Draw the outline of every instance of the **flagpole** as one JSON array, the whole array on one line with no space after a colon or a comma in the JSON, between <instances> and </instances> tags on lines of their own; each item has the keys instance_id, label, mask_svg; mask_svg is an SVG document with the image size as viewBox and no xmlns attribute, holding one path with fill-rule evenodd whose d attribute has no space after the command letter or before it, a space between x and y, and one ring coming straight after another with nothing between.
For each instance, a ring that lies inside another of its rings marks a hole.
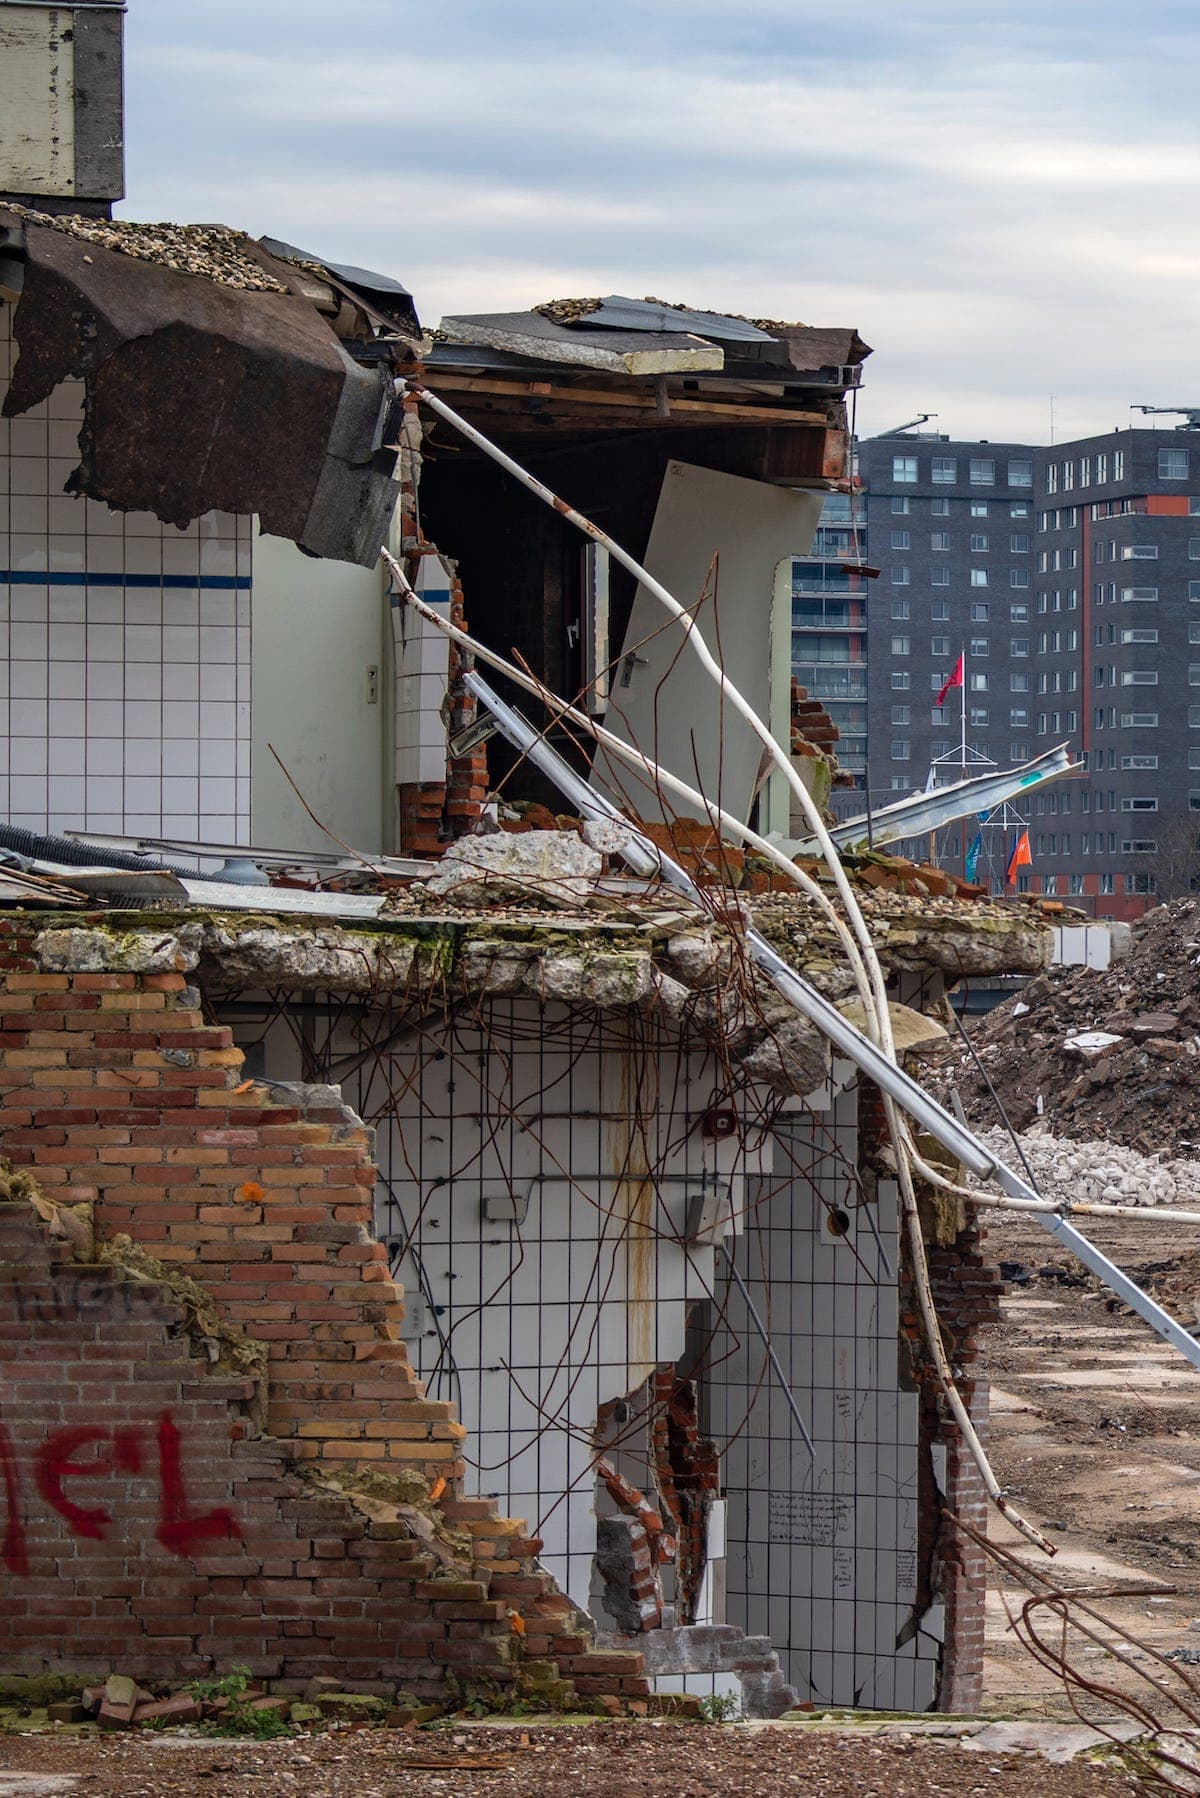
<instances>
[{"instance_id":1,"label":"flagpole","mask_svg":"<svg viewBox=\"0 0 1200 1798\"><path fill-rule=\"evenodd\" d=\"M962 672L960 687L960 734L961 776L964 783L967 778L966 704L965 644L960 646L959 668ZM960 825L963 857L963 879L967 879L966 824L965 818Z\"/></svg>"}]
</instances>

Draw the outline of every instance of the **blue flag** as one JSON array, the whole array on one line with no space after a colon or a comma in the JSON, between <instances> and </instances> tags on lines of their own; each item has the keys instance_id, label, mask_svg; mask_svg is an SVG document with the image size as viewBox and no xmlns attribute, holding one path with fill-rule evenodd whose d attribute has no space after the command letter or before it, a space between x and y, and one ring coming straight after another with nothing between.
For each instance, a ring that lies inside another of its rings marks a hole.
<instances>
[{"instance_id":1,"label":"blue flag","mask_svg":"<svg viewBox=\"0 0 1200 1798\"><path fill-rule=\"evenodd\" d=\"M982 850L982 837L981 832L977 832L967 849L965 865L965 874L967 881L973 884L976 883L979 858Z\"/></svg>"}]
</instances>

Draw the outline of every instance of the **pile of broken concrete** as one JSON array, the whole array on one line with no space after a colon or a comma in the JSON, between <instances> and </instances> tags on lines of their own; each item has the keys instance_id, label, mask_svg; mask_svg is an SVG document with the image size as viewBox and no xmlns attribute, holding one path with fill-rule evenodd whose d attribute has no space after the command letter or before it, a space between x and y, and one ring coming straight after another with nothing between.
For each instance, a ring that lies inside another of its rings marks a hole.
<instances>
[{"instance_id":1,"label":"pile of broken concrete","mask_svg":"<svg viewBox=\"0 0 1200 1798\"><path fill-rule=\"evenodd\" d=\"M987 1079L959 1040L950 1040L930 1076L943 1098L956 1089L971 1125L995 1133L996 1150L1011 1160L1013 1148L988 1087L989 1080L1023 1140L1044 1190L1079 1200L1148 1204L1192 1204L1198 1187L1200 1151L1200 900L1188 898L1150 912L1135 931L1128 953L1103 973L1085 968L1051 967L972 1028L972 1042Z\"/></svg>"}]
</instances>

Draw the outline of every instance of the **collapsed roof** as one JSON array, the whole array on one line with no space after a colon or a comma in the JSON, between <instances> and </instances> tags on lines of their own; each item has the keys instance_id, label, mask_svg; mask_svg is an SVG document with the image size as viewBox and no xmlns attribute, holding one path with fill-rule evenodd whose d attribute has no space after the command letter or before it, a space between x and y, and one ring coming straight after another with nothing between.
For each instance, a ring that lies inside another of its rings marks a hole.
<instances>
[{"instance_id":1,"label":"collapsed roof","mask_svg":"<svg viewBox=\"0 0 1200 1798\"><path fill-rule=\"evenodd\" d=\"M20 353L3 410L8 417L28 411L68 377L82 378L86 392L79 461L67 489L128 511L148 511L180 529L210 509L259 516L264 530L290 539L311 554L373 566L390 525L399 490L395 475L398 416L392 374L410 365L421 338L411 299L399 284L355 270L333 270L282 244L276 256L247 236L220 226L149 225L84 217L53 217L0 203L0 297L17 301L14 330ZM358 295L351 277L362 274L365 291Z\"/></svg>"},{"instance_id":2,"label":"collapsed roof","mask_svg":"<svg viewBox=\"0 0 1200 1798\"><path fill-rule=\"evenodd\" d=\"M847 476L845 393L857 387L869 348L852 328L824 328L736 316L614 295L603 298L554 300L523 311L444 317L424 366L430 387L455 399L467 417L486 417L493 432L536 440L635 430L712 431L731 426L759 440L757 463L742 472L789 484L824 483Z\"/></svg>"}]
</instances>

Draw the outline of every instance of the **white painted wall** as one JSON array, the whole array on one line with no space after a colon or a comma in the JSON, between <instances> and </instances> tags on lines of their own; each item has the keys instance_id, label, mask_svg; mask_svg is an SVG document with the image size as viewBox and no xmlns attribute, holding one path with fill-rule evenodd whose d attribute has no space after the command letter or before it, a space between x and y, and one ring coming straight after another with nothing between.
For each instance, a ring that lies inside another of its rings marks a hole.
<instances>
[{"instance_id":1,"label":"white painted wall","mask_svg":"<svg viewBox=\"0 0 1200 1798\"><path fill-rule=\"evenodd\" d=\"M253 601L252 838L257 846L337 851L337 844L312 822L270 751L273 745L309 806L339 838L366 854L386 852L391 799L387 774L391 728L390 626L382 572L305 556L286 539L263 535L255 536Z\"/></svg>"},{"instance_id":2,"label":"white painted wall","mask_svg":"<svg viewBox=\"0 0 1200 1798\"><path fill-rule=\"evenodd\" d=\"M714 591L695 615L711 650L785 748L790 734L791 557L808 551L821 511L822 495L795 491L674 461L668 464L645 559L646 567L686 607L694 606L709 583L713 554L719 555ZM743 819L748 820L763 747L748 727L734 714L660 603L639 587L622 651L639 659L620 663L612 678L608 728ZM662 819L664 810L650 787L632 785L623 767L614 774L600 751L594 778L616 798L631 792L646 819ZM776 776L768 796L766 828L788 832L788 805L783 776Z\"/></svg>"}]
</instances>

